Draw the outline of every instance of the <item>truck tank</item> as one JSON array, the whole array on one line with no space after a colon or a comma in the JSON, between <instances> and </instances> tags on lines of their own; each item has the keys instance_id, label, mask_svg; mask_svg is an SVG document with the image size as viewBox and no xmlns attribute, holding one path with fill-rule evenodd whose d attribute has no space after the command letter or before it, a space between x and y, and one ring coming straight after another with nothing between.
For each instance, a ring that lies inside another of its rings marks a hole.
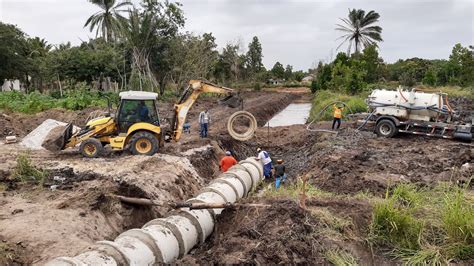
<instances>
[{"instance_id":1,"label":"truck tank","mask_svg":"<svg viewBox=\"0 0 474 266\"><path fill-rule=\"evenodd\" d=\"M395 91L377 89L372 91L372 92L367 99L367 103L370 109L377 115L383 116L384 115L397 117L400 120L412 120L446 122L450 122L454 113L447 100L447 94L439 92L435 93L428 93L419 91L416 89L412 89L411 91L399 89Z\"/></svg>"}]
</instances>

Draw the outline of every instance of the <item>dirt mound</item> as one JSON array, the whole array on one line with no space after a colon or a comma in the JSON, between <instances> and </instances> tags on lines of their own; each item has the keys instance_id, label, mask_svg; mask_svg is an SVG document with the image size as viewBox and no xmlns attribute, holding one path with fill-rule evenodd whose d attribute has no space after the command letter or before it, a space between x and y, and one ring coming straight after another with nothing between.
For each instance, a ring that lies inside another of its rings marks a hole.
<instances>
[{"instance_id":1,"label":"dirt mound","mask_svg":"<svg viewBox=\"0 0 474 266\"><path fill-rule=\"evenodd\" d=\"M205 244L177 263L182 264L255 264L259 265L278 264L307 264L311 265L328 264L324 255L325 250L344 249L360 260L368 263L375 262L369 248L362 239L367 233L367 227L370 222L371 206L366 202L350 202L342 200L308 200L307 205L309 209L305 210L301 208L292 200L276 199L265 199L265 203L272 205L267 208L254 208L231 210L225 210L218 218L217 225L215 231ZM327 230L329 220L339 217L353 221L340 229L341 239L330 235ZM318 210L324 209L324 215L329 215L329 219L322 215ZM254 202L260 199L251 199L246 202ZM376 262L384 262L375 256ZM345 238L345 244L341 241Z\"/></svg>"},{"instance_id":2,"label":"dirt mound","mask_svg":"<svg viewBox=\"0 0 474 266\"><path fill-rule=\"evenodd\" d=\"M79 127L83 127L91 112L102 109L97 107L92 107L77 111L70 111L62 109L52 109L32 115L20 113L0 113L0 130L0 139L8 135L14 135L18 137L23 137L32 131L47 119L52 119L67 123L72 123Z\"/></svg>"}]
</instances>

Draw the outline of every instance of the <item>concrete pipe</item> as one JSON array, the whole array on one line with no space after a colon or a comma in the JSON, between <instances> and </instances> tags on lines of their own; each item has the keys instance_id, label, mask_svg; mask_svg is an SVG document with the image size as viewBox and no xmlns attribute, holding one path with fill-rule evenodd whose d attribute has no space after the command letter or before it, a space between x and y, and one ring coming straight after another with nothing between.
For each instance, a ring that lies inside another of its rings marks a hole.
<instances>
[{"instance_id":1,"label":"concrete pipe","mask_svg":"<svg viewBox=\"0 0 474 266\"><path fill-rule=\"evenodd\" d=\"M232 187L232 188L237 196L237 200L245 196L246 188L245 189L245 184L237 178L233 176L223 174L218 178L213 181L213 183L223 183L227 184Z\"/></svg>"},{"instance_id":2,"label":"concrete pipe","mask_svg":"<svg viewBox=\"0 0 474 266\"><path fill-rule=\"evenodd\" d=\"M203 189L202 192L214 192L222 196L226 202L234 203L237 200L238 196L234 188L230 185L226 183L222 183L214 182L208 186Z\"/></svg>"},{"instance_id":3,"label":"concrete pipe","mask_svg":"<svg viewBox=\"0 0 474 266\"><path fill-rule=\"evenodd\" d=\"M252 138L254 135L258 125L257 124L256 118L250 113L246 111L239 111L234 113L230 116L228 121L227 126L228 131L232 138L233 138L240 141L246 141ZM242 133L238 133L234 128L235 123L239 118L243 118L249 120L249 127L247 131Z\"/></svg>"},{"instance_id":4,"label":"concrete pipe","mask_svg":"<svg viewBox=\"0 0 474 266\"><path fill-rule=\"evenodd\" d=\"M154 224L152 220L144 226L143 225L142 230L146 232L152 236L158 248L161 253L161 257L157 255L157 261L160 261L164 263L170 263L178 259L179 255L179 245L178 240L175 236L170 229L160 224Z\"/></svg>"},{"instance_id":5,"label":"concrete pipe","mask_svg":"<svg viewBox=\"0 0 474 266\"><path fill-rule=\"evenodd\" d=\"M252 179L252 189L256 188L256 187L261 180L263 175L263 167L261 163L254 158L246 158L248 159L239 162L239 164L245 168L250 175Z\"/></svg>"},{"instance_id":6,"label":"concrete pipe","mask_svg":"<svg viewBox=\"0 0 474 266\"><path fill-rule=\"evenodd\" d=\"M224 197L220 195L215 192L209 192L204 192L199 194L195 199L200 200L206 203L226 203L226 201ZM215 215L219 215L223 210L222 208L220 209L213 209L213 211Z\"/></svg>"},{"instance_id":7,"label":"concrete pipe","mask_svg":"<svg viewBox=\"0 0 474 266\"><path fill-rule=\"evenodd\" d=\"M215 216L221 213L223 209L214 209L192 210L184 208L166 218L155 219L147 223L140 229L131 229L121 234L113 241L100 241L89 250L74 257L58 257L45 265L73 266L96 265L154 265L164 263L169 264L182 257L198 244L203 242L213 232L215 224ZM249 158L232 167L209 185L204 188L195 198L190 199L185 202L218 203L232 203L245 196L263 179L263 166L254 158Z\"/></svg>"},{"instance_id":8,"label":"concrete pipe","mask_svg":"<svg viewBox=\"0 0 474 266\"><path fill-rule=\"evenodd\" d=\"M240 165L235 165L228 169L229 170L222 175L236 178L243 184L245 191L245 196L247 195L250 190L251 192L254 183L253 179L251 175L247 170L248 169Z\"/></svg>"}]
</instances>

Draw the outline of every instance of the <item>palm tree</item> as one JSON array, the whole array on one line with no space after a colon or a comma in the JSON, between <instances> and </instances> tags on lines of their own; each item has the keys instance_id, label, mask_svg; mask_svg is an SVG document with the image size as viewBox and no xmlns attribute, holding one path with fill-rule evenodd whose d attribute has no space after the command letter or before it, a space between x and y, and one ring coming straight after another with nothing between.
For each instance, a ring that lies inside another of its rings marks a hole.
<instances>
[{"instance_id":1,"label":"palm tree","mask_svg":"<svg viewBox=\"0 0 474 266\"><path fill-rule=\"evenodd\" d=\"M127 45L128 45L132 52L132 74L131 81L135 76L139 83L140 90L147 87L155 88L158 84L151 70L149 57L150 58L151 51L155 45L158 36L156 34L160 26L159 21L155 19L154 13L146 11L142 12L135 8L129 12L130 14L128 19L122 18L118 20L120 25L121 35Z\"/></svg>"},{"instance_id":2,"label":"palm tree","mask_svg":"<svg viewBox=\"0 0 474 266\"><path fill-rule=\"evenodd\" d=\"M353 9L349 11L348 18L340 18L340 20L344 22L345 25L335 24L339 27L335 29L346 33L338 39L344 39L337 49L339 49L345 42L349 42L347 53L349 55L352 49L354 43L356 53L360 52L361 48L373 45L377 46L377 42L383 41L381 36L382 28L379 26L374 26L373 24L379 21L380 15L374 11L370 11L366 14L364 10L360 9Z\"/></svg>"},{"instance_id":3,"label":"palm tree","mask_svg":"<svg viewBox=\"0 0 474 266\"><path fill-rule=\"evenodd\" d=\"M119 32L119 24L118 20L123 18L120 13L128 10L123 9L119 9L133 4L128 0L119 3L115 0L90 0L88 1L96 5L102 9L102 10L92 15L86 22L84 26L85 27L89 26L91 33L96 27L96 38L100 32L102 36L107 43L113 40L118 36Z\"/></svg>"}]
</instances>

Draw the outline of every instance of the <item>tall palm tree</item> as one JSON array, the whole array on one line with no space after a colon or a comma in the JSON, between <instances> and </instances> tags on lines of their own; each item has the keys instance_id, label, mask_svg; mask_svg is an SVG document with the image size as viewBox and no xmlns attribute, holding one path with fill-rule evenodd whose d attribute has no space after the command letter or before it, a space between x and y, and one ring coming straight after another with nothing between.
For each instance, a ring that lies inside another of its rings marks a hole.
<instances>
[{"instance_id":1,"label":"tall palm tree","mask_svg":"<svg viewBox=\"0 0 474 266\"><path fill-rule=\"evenodd\" d=\"M118 20L123 18L120 13L129 10L123 9L119 9L133 4L128 0L119 3L115 0L90 0L88 1L96 5L102 10L94 14L87 20L84 26L85 27L89 26L91 33L96 27L96 38L100 33L106 42L112 41L118 36L119 32L119 24Z\"/></svg>"},{"instance_id":2,"label":"tall palm tree","mask_svg":"<svg viewBox=\"0 0 474 266\"><path fill-rule=\"evenodd\" d=\"M335 25L339 26L335 29L346 33L338 39L344 39L337 49L339 49L344 43L349 42L347 53L349 55L351 52L354 43L355 51L356 53L360 52L361 48L366 47L372 45L377 45L377 42L383 41L381 36L382 28L373 24L379 21L380 15L374 11L370 11L366 14L364 10L360 9L353 9L349 11L348 18L340 18L340 20L344 22L345 25L337 24Z\"/></svg>"}]
</instances>

